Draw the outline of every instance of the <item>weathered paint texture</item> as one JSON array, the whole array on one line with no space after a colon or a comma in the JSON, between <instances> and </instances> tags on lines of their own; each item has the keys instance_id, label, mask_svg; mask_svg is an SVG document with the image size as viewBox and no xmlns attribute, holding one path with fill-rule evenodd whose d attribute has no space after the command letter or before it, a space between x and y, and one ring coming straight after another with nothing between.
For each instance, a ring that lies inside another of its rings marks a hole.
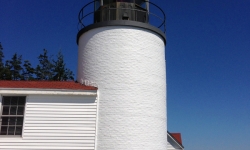
<instances>
[{"instance_id":1,"label":"weathered paint texture","mask_svg":"<svg viewBox=\"0 0 250 150\"><path fill-rule=\"evenodd\" d=\"M78 71L77 78L78 82L86 80L94 82L98 85L99 99L97 139L97 150L167 150L166 101L166 77L165 54L165 47L163 39L155 33L147 30L133 27L110 26L93 29L83 34L79 39L78 60Z\"/></svg>"}]
</instances>

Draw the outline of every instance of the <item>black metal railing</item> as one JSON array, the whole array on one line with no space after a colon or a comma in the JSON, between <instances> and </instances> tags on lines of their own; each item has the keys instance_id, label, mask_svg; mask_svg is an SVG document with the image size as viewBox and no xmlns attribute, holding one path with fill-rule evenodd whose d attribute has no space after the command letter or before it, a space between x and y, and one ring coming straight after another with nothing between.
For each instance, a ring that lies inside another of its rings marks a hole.
<instances>
[{"instance_id":1,"label":"black metal railing","mask_svg":"<svg viewBox=\"0 0 250 150\"><path fill-rule=\"evenodd\" d=\"M151 2L145 1L145 2L149 3L150 10L154 10L153 11L158 13L158 15L147 10L134 4L134 8L118 8L115 6L110 5L102 6L97 9L93 11L95 1L96 3L97 1L95 0L88 3L84 6L83 6L78 15L78 30L80 30L91 24L104 21L119 20L129 20L141 22L146 23L148 23L158 28L160 28L165 34L166 28L166 17L164 12L160 7L155 4ZM129 3L123 3L125 4L123 5L127 4Z\"/></svg>"}]
</instances>

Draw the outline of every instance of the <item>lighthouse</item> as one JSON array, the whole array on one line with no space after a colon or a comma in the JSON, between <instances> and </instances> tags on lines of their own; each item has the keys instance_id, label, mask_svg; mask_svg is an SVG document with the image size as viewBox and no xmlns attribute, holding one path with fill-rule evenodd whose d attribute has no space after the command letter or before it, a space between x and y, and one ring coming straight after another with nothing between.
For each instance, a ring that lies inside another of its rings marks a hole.
<instances>
[{"instance_id":1,"label":"lighthouse","mask_svg":"<svg viewBox=\"0 0 250 150\"><path fill-rule=\"evenodd\" d=\"M78 64L77 81L84 84L98 87L97 98L97 115L95 139L95 150L167 150L167 144L166 92L166 74L165 51L166 40L165 33L165 14L159 6L151 2L143 0L96 0L86 4L80 11L78 16L80 28L77 35L78 53ZM155 10L159 13L151 12ZM160 21L155 21L160 18Z\"/></svg>"}]
</instances>

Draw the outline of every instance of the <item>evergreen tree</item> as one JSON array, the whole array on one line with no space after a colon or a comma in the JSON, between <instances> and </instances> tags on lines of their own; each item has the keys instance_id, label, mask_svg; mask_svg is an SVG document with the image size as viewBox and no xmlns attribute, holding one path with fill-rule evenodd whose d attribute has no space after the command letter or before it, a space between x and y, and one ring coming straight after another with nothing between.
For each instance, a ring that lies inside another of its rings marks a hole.
<instances>
[{"instance_id":1,"label":"evergreen tree","mask_svg":"<svg viewBox=\"0 0 250 150\"><path fill-rule=\"evenodd\" d=\"M34 80L34 77L33 76L35 72L35 70L31 65L31 63L27 60L25 60L24 63L23 67L24 67L22 75L22 79L25 80Z\"/></svg>"},{"instance_id":2,"label":"evergreen tree","mask_svg":"<svg viewBox=\"0 0 250 150\"><path fill-rule=\"evenodd\" d=\"M1 44L1 41L0 43L0 80L3 80L4 79L3 74L4 76L4 67L3 58L4 60L3 48Z\"/></svg>"},{"instance_id":3,"label":"evergreen tree","mask_svg":"<svg viewBox=\"0 0 250 150\"><path fill-rule=\"evenodd\" d=\"M36 78L37 80L41 80L42 78L42 73L40 65L37 65L36 69L35 67L35 72Z\"/></svg>"},{"instance_id":4,"label":"evergreen tree","mask_svg":"<svg viewBox=\"0 0 250 150\"><path fill-rule=\"evenodd\" d=\"M57 56L57 60L55 60L57 61L53 60L54 66L54 71L53 69L54 75L53 80L57 80L59 81L63 80L63 77L65 73L65 65L63 56L61 52L62 51L59 51Z\"/></svg>"},{"instance_id":5,"label":"evergreen tree","mask_svg":"<svg viewBox=\"0 0 250 150\"><path fill-rule=\"evenodd\" d=\"M3 79L6 80L12 80L12 76L11 67L10 60L6 60L3 73Z\"/></svg>"},{"instance_id":6,"label":"evergreen tree","mask_svg":"<svg viewBox=\"0 0 250 150\"><path fill-rule=\"evenodd\" d=\"M36 80L34 79L43 80L54 80L61 81L74 80L74 75L72 71L70 69L66 68L66 64L65 64L63 55L60 50L59 52L56 59L51 61L51 57L48 56L48 52L45 48L42 55L41 53L38 57L39 63L36 68L33 68L30 62L31 61L25 60L23 66L22 65L22 55L17 55L17 53L15 53L11 59L12 60L6 60L4 64L3 60L4 56L3 52L3 48L0 42L0 80Z\"/></svg>"},{"instance_id":7,"label":"evergreen tree","mask_svg":"<svg viewBox=\"0 0 250 150\"><path fill-rule=\"evenodd\" d=\"M45 48L43 51L43 54L40 54L38 57L39 61L39 65L37 65L35 73L37 77L37 79L42 80L52 80L53 78L53 70L52 72L54 65L53 67L53 63L50 60L50 59L47 54L47 50Z\"/></svg>"},{"instance_id":8,"label":"evergreen tree","mask_svg":"<svg viewBox=\"0 0 250 150\"><path fill-rule=\"evenodd\" d=\"M20 73L22 69L23 69L21 65L22 63L22 55L19 55L19 56L15 53L12 58L9 62L10 62L11 68L10 66L12 76L12 80L20 80L22 78L21 73Z\"/></svg>"},{"instance_id":9,"label":"evergreen tree","mask_svg":"<svg viewBox=\"0 0 250 150\"><path fill-rule=\"evenodd\" d=\"M63 78L65 81L68 80L74 80L74 75L72 71L70 69L66 68L66 72Z\"/></svg>"},{"instance_id":10,"label":"evergreen tree","mask_svg":"<svg viewBox=\"0 0 250 150\"><path fill-rule=\"evenodd\" d=\"M4 66L3 59L4 59L3 48L1 42L0 43L0 66Z\"/></svg>"},{"instance_id":11,"label":"evergreen tree","mask_svg":"<svg viewBox=\"0 0 250 150\"><path fill-rule=\"evenodd\" d=\"M59 51L57 56L57 60L55 60L57 61L53 60L54 64L54 71L53 69L54 75L53 80L64 81L68 80L72 80L74 79L73 76L73 72L66 68L65 66L66 66L64 62L64 58L61 52L62 51Z\"/></svg>"}]
</instances>

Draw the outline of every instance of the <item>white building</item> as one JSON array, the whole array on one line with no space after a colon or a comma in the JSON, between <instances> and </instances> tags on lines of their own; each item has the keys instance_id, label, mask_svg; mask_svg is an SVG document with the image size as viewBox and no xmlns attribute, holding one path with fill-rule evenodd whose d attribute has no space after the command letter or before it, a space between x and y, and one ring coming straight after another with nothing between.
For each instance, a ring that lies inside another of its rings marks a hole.
<instances>
[{"instance_id":1,"label":"white building","mask_svg":"<svg viewBox=\"0 0 250 150\"><path fill-rule=\"evenodd\" d=\"M0 96L1 112L0 149L2 150L6 149L10 150L21 149L25 150L66 149L94 149L96 137L97 97L97 88L93 87L89 87L73 82L25 81L0 81Z\"/></svg>"},{"instance_id":2,"label":"white building","mask_svg":"<svg viewBox=\"0 0 250 150\"><path fill-rule=\"evenodd\" d=\"M40 81L0 81L0 103L1 107L0 111L1 115L0 142L0 150L13 150L17 149L22 150L68 149L83 149L96 150L97 138L97 123L98 95L97 97L98 90L97 88L88 86L81 85L80 83L70 82ZM167 134L168 144L168 150L183 150L181 137L179 133L168 133Z\"/></svg>"},{"instance_id":3,"label":"white building","mask_svg":"<svg viewBox=\"0 0 250 150\"><path fill-rule=\"evenodd\" d=\"M167 141L166 94L166 75L165 52L166 37L165 36L165 17L164 13L157 5L141 0L99 0L88 4L81 9L79 16L79 24L82 26L77 35L78 53L78 66L77 79L78 83L72 82L25 81L0 81L1 106L1 132L0 149L20 149L24 150L29 149L39 149L43 150L48 149L76 149L99 150L166 150L168 146ZM155 20L150 17L151 13L149 10L150 3L163 13L163 19L159 26L155 27L148 20ZM86 24L85 18L89 13L84 9L94 3L93 24ZM163 30L159 29L163 26Z\"/></svg>"}]
</instances>

